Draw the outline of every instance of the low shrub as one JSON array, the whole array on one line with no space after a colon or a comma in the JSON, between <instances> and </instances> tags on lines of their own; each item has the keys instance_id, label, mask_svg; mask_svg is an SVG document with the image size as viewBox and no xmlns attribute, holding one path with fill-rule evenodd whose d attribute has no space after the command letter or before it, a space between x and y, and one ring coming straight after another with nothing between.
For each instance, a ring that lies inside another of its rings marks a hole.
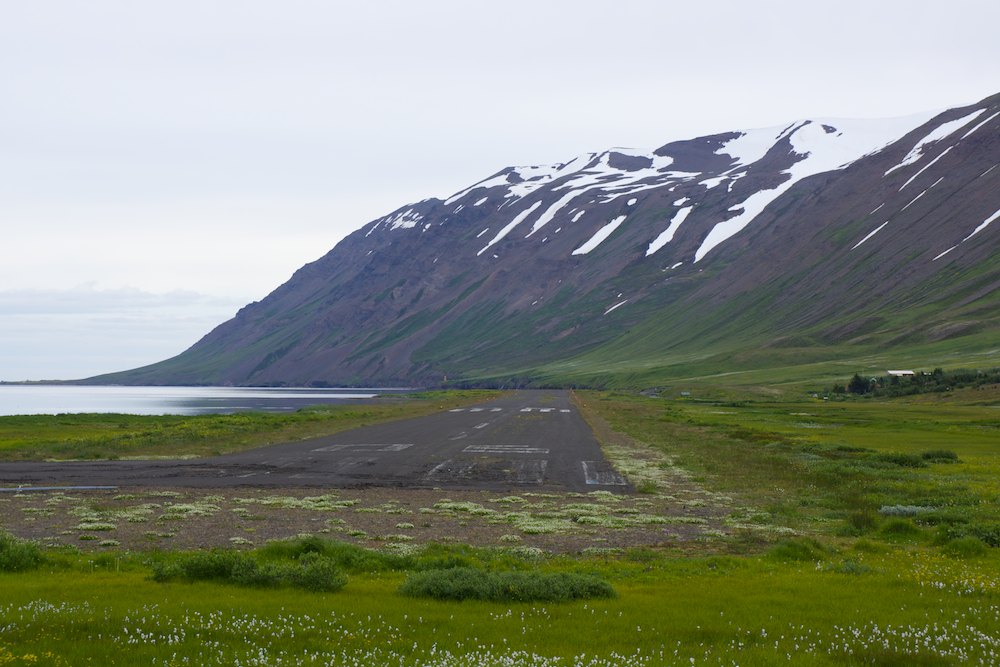
<instances>
[{"instance_id":1,"label":"low shrub","mask_svg":"<svg viewBox=\"0 0 1000 667\"><path fill-rule=\"evenodd\" d=\"M340 570L332 559L315 554L304 554L299 559L299 567L294 570L292 576L292 582L296 587L315 592L334 592L347 584L347 576Z\"/></svg>"},{"instance_id":2,"label":"low shrub","mask_svg":"<svg viewBox=\"0 0 1000 667\"><path fill-rule=\"evenodd\" d=\"M441 570L459 568L466 568L475 567L477 563L471 558L467 556L459 554L450 554L446 555L434 555L418 558L412 569L420 571L433 570Z\"/></svg>"},{"instance_id":3,"label":"low shrub","mask_svg":"<svg viewBox=\"0 0 1000 667\"><path fill-rule=\"evenodd\" d=\"M988 548L984 542L976 537L967 536L952 539L943 546L943 551L950 556L961 558L966 558L982 556L987 552Z\"/></svg>"},{"instance_id":4,"label":"low shrub","mask_svg":"<svg viewBox=\"0 0 1000 667\"><path fill-rule=\"evenodd\" d=\"M414 597L429 597L434 599L458 601L469 599L497 602L561 601L615 597L615 591L609 583L594 576L569 573L508 572L489 572L472 568L453 568L445 570L432 570L411 574L399 589L402 594Z\"/></svg>"},{"instance_id":5,"label":"low shrub","mask_svg":"<svg viewBox=\"0 0 1000 667\"><path fill-rule=\"evenodd\" d=\"M920 515L920 523L935 526L949 526L960 525L969 523L969 518L966 513L953 509L938 508Z\"/></svg>"},{"instance_id":6,"label":"low shrub","mask_svg":"<svg viewBox=\"0 0 1000 667\"><path fill-rule=\"evenodd\" d=\"M847 522L851 533L857 535L863 534L871 531L878 527L879 519L875 512L868 510L859 510L848 515Z\"/></svg>"},{"instance_id":7,"label":"low shrub","mask_svg":"<svg viewBox=\"0 0 1000 667\"><path fill-rule=\"evenodd\" d=\"M361 547L353 544L326 539L314 535L286 540L278 540L270 542L257 551L263 558L277 560L281 559L296 560L307 554L317 554L330 560L339 567L350 572L372 572L411 569L415 563L412 556L381 552Z\"/></svg>"},{"instance_id":8,"label":"low shrub","mask_svg":"<svg viewBox=\"0 0 1000 667\"><path fill-rule=\"evenodd\" d=\"M916 536L921 534L921 530L909 520L901 518L890 518L880 528L880 533L886 536L900 538L907 538Z\"/></svg>"},{"instance_id":9,"label":"low shrub","mask_svg":"<svg viewBox=\"0 0 1000 667\"><path fill-rule=\"evenodd\" d=\"M784 561L809 561L813 562L822 560L826 557L823 548L819 543L811 539L804 538L798 539L783 540L773 547L768 551L768 556L774 559Z\"/></svg>"},{"instance_id":10,"label":"low shrub","mask_svg":"<svg viewBox=\"0 0 1000 667\"><path fill-rule=\"evenodd\" d=\"M956 453L952 451L940 449L942 450L929 450L921 453L921 458L930 463L956 463L960 462Z\"/></svg>"},{"instance_id":11,"label":"low shrub","mask_svg":"<svg viewBox=\"0 0 1000 667\"><path fill-rule=\"evenodd\" d=\"M18 538L0 530L0 572L19 572L38 568L43 563L43 557L41 551L35 544Z\"/></svg>"},{"instance_id":12,"label":"low shrub","mask_svg":"<svg viewBox=\"0 0 1000 667\"><path fill-rule=\"evenodd\" d=\"M898 452L884 452L874 455L873 459L877 461L894 465L901 467L914 468L927 467L927 462L921 455Z\"/></svg>"},{"instance_id":13,"label":"low shrub","mask_svg":"<svg viewBox=\"0 0 1000 667\"><path fill-rule=\"evenodd\" d=\"M647 478L636 483L635 488L638 493L647 494L655 494L659 492L659 485L653 480Z\"/></svg>"},{"instance_id":14,"label":"low shrub","mask_svg":"<svg viewBox=\"0 0 1000 667\"><path fill-rule=\"evenodd\" d=\"M825 571L851 575L858 575L870 573L872 568L853 559L846 559L835 565L829 565L824 568Z\"/></svg>"},{"instance_id":15,"label":"low shrub","mask_svg":"<svg viewBox=\"0 0 1000 667\"><path fill-rule=\"evenodd\" d=\"M878 514L884 516L907 517L912 517L934 511L935 507L912 505L884 505L878 510Z\"/></svg>"},{"instance_id":16,"label":"low shrub","mask_svg":"<svg viewBox=\"0 0 1000 667\"><path fill-rule=\"evenodd\" d=\"M974 537L990 547L1000 547L1000 524L996 523L988 523L972 522L974 523L961 524L944 527L942 537L949 541L956 538L969 537Z\"/></svg>"},{"instance_id":17,"label":"low shrub","mask_svg":"<svg viewBox=\"0 0 1000 667\"><path fill-rule=\"evenodd\" d=\"M175 581L212 581L250 587L269 588L287 585L314 591L328 592L338 590L347 583L347 578L331 558L312 552L303 553L295 562L261 562L247 554L235 551L215 551L185 554L153 564L153 579L158 582Z\"/></svg>"},{"instance_id":18,"label":"low shrub","mask_svg":"<svg viewBox=\"0 0 1000 667\"><path fill-rule=\"evenodd\" d=\"M657 562L664 559L663 554L653 549L646 547L633 547L626 550L625 557L627 560L638 563L643 563L647 564Z\"/></svg>"},{"instance_id":19,"label":"low shrub","mask_svg":"<svg viewBox=\"0 0 1000 667\"><path fill-rule=\"evenodd\" d=\"M880 554L889 552L891 548L879 543L865 539L859 539L853 546L853 550L863 553Z\"/></svg>"}]
</instances>

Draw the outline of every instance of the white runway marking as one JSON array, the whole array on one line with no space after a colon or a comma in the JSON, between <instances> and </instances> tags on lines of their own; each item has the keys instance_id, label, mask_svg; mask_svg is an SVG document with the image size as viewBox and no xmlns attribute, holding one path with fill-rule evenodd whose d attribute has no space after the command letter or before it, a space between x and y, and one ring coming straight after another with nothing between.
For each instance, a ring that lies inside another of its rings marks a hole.
<instances>
[{"instance_id":1,"label":"white runway marking","mask_svg":"<svg viewBox=\"0 0 1000 667\"><path fill-rule=\"evenodd\" d=\"M390 452L401 451L413 446L412 443L373 444L373 443L362 443L358 444L339 444L331 445L312 450L314 452L327 452L342 451L346 450L351 451L388 451Z\"/></svg>"},{"instance_id":2,"label":"white runway marking","mask_svg":"<svg viewBox=\"0 0 1000 667\"><path fill-rule=\"evenodd\" d=\"M494 412L499 412L503 410L503 408L499 408L493 408L489 411Z\"/></svg>"},{"instance_id":3,"label":"white runway marking","mask_svg":"<svg viewBox=\"0 0 1000 667\"><path fill-rule=\"evenodd\" d=\"M581 461L586 483L587 485L608 485L623 486L627 485L624 479L618 473L611 469L609 465L602 461Z\"/></svg>"},{"instance_id":4,"label":"white runway marking","mask_svg":"<svg viewBox=\"0 0 1000 667\"><path fill-rule=\"evenodd\" d=\"M516 459L499 462L484 462L477 460L461 460L449 459L435 466L425 476L425 481L459 481L488 480L495 481L502 479L510 483L539 485L543 483L548 462L546 459Z\"/></svg>"},{"instance_id":5,"label":"white runway marking","mask_svg":"<svg viewBox=\"0 0 1000 667\"><path fill-rule=\"evenodd\" d=\"M450 438L450 440L458 440L466 438L469 435L465 432L460 433L454 437Z\"/></svg>"},{"instance_id":6,"label":"white runway marking","mask_svg":"<svg viewBox=\"0 0 1000 667\"><path fill-rule=\"evenodd\" d=\"M472 408L468 411L473 412L479 412L483 411L483 408Z\"/></svg>"},{"instance_id":7,"label":"white runway marking","mask_svg":"<svg viewBox=\"0 0 1000 667\"><path fill-rule=\"evenodd\" d=\"M476 429L481 429L486 427L489 426L489 422L485 422L473 427Z\"/></svg>"},{"instance_id":8,"label":"white runway marking","mask_svg":"<svg viewBox=\"0 0 1000 667\"><path fill-rule=\"evenodd\" d=\"M471 445L462 450L466 453L512 454L548 454L550 450L546 448L533 447L524 445Z\"/></svg>"}]
</instances>

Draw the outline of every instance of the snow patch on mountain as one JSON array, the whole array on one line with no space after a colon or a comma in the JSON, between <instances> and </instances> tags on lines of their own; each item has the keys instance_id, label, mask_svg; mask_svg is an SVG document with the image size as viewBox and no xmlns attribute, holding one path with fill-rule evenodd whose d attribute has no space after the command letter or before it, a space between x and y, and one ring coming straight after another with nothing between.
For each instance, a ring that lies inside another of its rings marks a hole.
<instances>
[{"instance_id":1,"label":"snow patch on mountain","mask_svg":"<svg viewBox=\"0 0 1000 667\"><path fill-rule=\"evenodd\" d=\"M930 186L919 194L903 207L900 212L904 211L927 193L931 189L938 185L942 181L944 180L944 177L942 176Z\"/></svg>"},{"instance_id":2,"label":"snow patch on mountain","mask_svg":"<svg viewBox=\"0 0 1000 667\"><path fill-rule=\"evenodd\" d=\"M1000 210L999 210L986 219L983 223L976 227L974 231L964 238L962 242L968 241L970 239L974 236L982 231L993 222L1000 218Z\"/></svg>"},{"instance_id":3,"label":"snow patch on mountain","mask_svg":"<svg viewBox=\"0 0 1000 667\"><path fill-rule=\"evenodd\" d=\"M597 231L590 239L571 253L573 255L580 255L587 254L596 248L614 232L624 221L628 217L623 215L617 217Z\"/></svg>"},{"instance_id":4,"label":"snow patch on mountain","mask_svg":"<svg viewBox=\"0 0 1000 667\"><path fill-rule=\"evenodd\" d=\"M722 176L714 177L699 181L699 185L704 185L707 190L713 189L729 178L725 175Z\"/></svg>"},{"instance_id":5,"label":"snow patch on mountain","mask_svg":"<svg viewBox=\"0 0 1000 667\"><path fill-rule=\"evenodd\" d=\"M893 172L917 161L923 156L925 147L946 138L959 129L963 127L986 111L982 108L955 120L943 123L930 132L917 142L901 162L887 170L884 175L888 175Z\"/></svg>"},{"instance_id":6,"label":"snow patch on mountain","mask_svg":"<svg viewBox=\"0 0 1000 667\"><path fill-rule=\"evenodd\" d=\"M998 116L1000 116L1000 110L990 116L985 120L981 122L975 126L970 130L963 135L961 139L965 139Z\"/></svg>"},{"instance_id":7,"label":"snow patch on mountain","mask_svg":"<svg viewBox=\"0 0 1000 667\"><path fill-rule=\"evenodd\" d=\"M607 315L628 302L630 300L626 299L622 301L613 305L604 312L603 315Z\"/></svg>"},{"instance_id":8,"label":"snow patch on mountain","mask_svg":"<svg viewBox=\"0 0 1000 667\"><path fill-rule=\"evenodd\" d=\"M988 227L993 222L1000 219L1000 210L998 210L987 218L984 222L979 225L968 235L957 244L949 248L932 259L932 262L937 260L954 250L959 246L978 234Z\"/></svg>"},{"instance_id":9,"label":"snow patch on mountain","mask_svg":"<svg viewBox=\"0 0 1000 667\"><path fill-rule=\"evenodd\" d=\"M649 256L656 252L672 240L677 230L693 209L693 206L688 206L680 209L672 218L667 229L659 235L652 241L646 251L645 256Z\"/></svg>"},{"instance_id":10,"label":"snow patch on mountain","mask_svg":"<svg viewBox=\"0 0 1000 667\"><path fill-rule=\"evenodd\" d=\"M365 235L367 237L377 230L380 226L385 225L390 230L415 228L424 216L411 209L406 209L380 219L375 222Z\"/></svg>"},{"instance_id":11,"label":"snow patch on mountain","mask_svg":"<svg viewBox=\"0 0 1000 667\"><path fill-rule=\"evenodd\" d=\"M477 256L481 255L488 249L504 238L512 230L538 208L543 203L540 200L519 214L509 223L498 232L491 241L478 252Z\"/></svg>"},{"instance_id":12,"label":"snow patch on mountain","mask_svg":"<svg viewBox=\"0 0 1000 667\"><path fill-rule=\"evenodd\" d=\"M562 197L548 207L533 224L525 238L532 236L550 222L565 208L579 198L603 192L613 193L604 197L603 203L646 189L653 189L661 187L667 182L674 182L675 178L689 176L682 172L663 172L673 162L673 158L638 153L633 156L649 158L650 166L629 171L618 169L610 165L612 153L624 154L625 149L603 152L596 161L592 160L585 168L567 175L573 177L552 187L552 191L569 190ZM656 182L642 183L651 179Z\"/></svg>"},{"instance_id":13,"label":"snow patch on mountain","mask_svg":"<svg viewBox=\"0 0 1000 667\"><path fill-rule=\"evenodd\" d=\"M953 146L948 146L943 152L922 168L902 185L899 189L900 192L909 185L921 175L941 159L955 147Z\"/></svg>"},{"instance_id":14,"label":"snow patch on mountain","mask_svg":"<svg viewBox=\"0 0 1000 667\"><path fill-rule=\"evenodd\" d=\"M756 162L763 158L770 149L786 135L797 130L808 121L798 121L789 126L761 128L743 131L736 137L724 143L715 153L718 155L727 154L735 161L734 167L745 166Z\"/></svg>"},{"instance_id":15,"label":"snow patch on mountain","mask_svg":"<svg viewBox=\"0 0 1000 667\"><path fill-rule=\"evenodd\" d=\"M740 204L728 208L739 213L735 216L717 224L709 233L695 254L695 262L699 261L710 251L745 228L771 203L802 179L821 173L844 168L861 158L878 151L924 122L929 114L920 114L901 118L875 120L829 119L807 121L795 127L786 135L795 154L803 157L784 172L790 178L775 188L756 192Z\"/></svg>"},{"instance_id":16,"label":"snow patch on mountain","mask_svg":"<svg viewBox=\"0 0 1000 667\"><path fill-rule=\"evenodd\" d=\"M856 244L852 248L851 250L855 250L880 231L887 225L889 224L889 220L880 225L875 229L869 233Z\"/></svg>"},{"instance_id":17,"label":"snow patch on mountain","mask_svg":"<svg viewBox=\"0 0 1000 667\"><path fill-rule=\"evenodd\" d=\"M959 246L956 245L949 248L932 259L932 262L937 260L946 255Z\"/></svg>"}]
</instances>

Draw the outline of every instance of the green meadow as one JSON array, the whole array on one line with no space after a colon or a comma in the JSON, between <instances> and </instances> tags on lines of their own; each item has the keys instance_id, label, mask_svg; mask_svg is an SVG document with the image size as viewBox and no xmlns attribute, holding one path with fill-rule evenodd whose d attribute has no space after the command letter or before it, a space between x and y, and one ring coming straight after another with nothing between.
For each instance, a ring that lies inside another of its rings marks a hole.
<instances>
[{"instance_id":1,"label":"green meadow","mask_svg":"<svg viewBox=\"0 0 1000 667\"><path fill-rule=\"evenodd\" d=\"M799 389L694 387L646 396L624 392L578 392L577 401L616 466L628 476L642 499L668 498L678 478L705 489L706 502L725 498L723 527L640 547L616 543L616 529L606 528L604 547L572 551L546 550L506 541L467 547L460 534L450 543L352 544L346 534L302 537L228 552L132 551L81 544L81 548L42 548L7 536L0 544L0 665L566 665L996 665L1000 659L1000 386L986 386L896 398L828 396ZM43 451L85 429L70 422L37 438L0 419L0 445L9 459ZM128 448L129 455L197 454L207 444L198 436L173 436ZM238 436L256 444L276 436L274 424ZM559 517L589 530L599 523ZM437 395L430 403L468 400Z\"/></svg>"}]
</instances>

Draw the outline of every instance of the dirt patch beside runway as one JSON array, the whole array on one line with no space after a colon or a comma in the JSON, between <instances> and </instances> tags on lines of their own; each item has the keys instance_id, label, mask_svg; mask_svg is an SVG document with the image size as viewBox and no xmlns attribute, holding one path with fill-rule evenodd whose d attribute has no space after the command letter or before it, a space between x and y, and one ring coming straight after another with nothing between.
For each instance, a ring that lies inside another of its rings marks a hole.
<instances>
[{"instance_id":1,"label":"dirt patch beside runway","mask_svg":"<svg viewBox=\"0 0 1000 667\"><path fill-rule=\"evenodd\" d=\"M725 522L730 508L712 502L696 489L675 489L671 495L620 495L602 491L587 493L526 492L506 495L483 491L364 488L318 493L316 489L162 489L137 488L102 491L30 492L0 494L0 529L50 546L70 546L89 551L120 549L135 551L260 546L270 540L313 534L372 547L402 550L430 542L458 542L481 546L526 547L561 553L646 546L693 548L731 533Z\"/></svg>"}]
</instances>

